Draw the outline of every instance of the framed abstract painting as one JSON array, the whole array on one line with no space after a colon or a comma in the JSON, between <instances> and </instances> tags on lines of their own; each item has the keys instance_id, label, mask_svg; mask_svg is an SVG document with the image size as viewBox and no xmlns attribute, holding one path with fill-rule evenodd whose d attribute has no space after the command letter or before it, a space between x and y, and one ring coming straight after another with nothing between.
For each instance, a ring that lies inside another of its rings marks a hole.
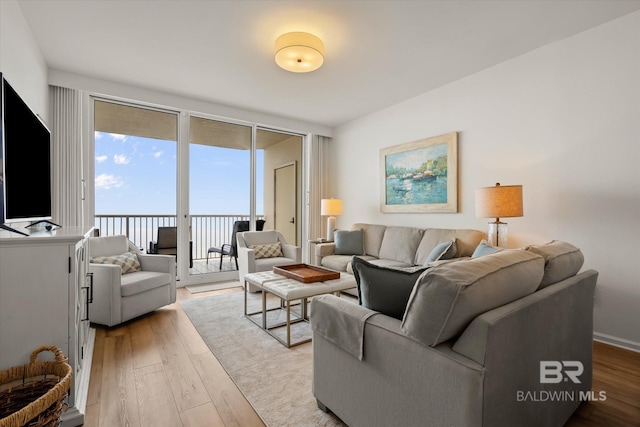
<instances>
[{"instance_id":1,"label":"framed abstract painting","mask_svg":"<svg viewBox=\"0 0 640 427\"><path fill-rule=\"evenodd\" d=\"M381 211L387 213L457 213L457 131L446 134L385 148L380 150L381 186Z\"/></svg>"}]
</instances>

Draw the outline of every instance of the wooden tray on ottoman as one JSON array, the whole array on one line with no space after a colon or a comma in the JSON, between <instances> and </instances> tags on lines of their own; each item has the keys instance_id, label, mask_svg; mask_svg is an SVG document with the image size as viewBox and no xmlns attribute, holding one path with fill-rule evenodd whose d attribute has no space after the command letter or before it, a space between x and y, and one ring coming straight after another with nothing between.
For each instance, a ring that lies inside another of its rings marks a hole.
<instances>
[{"instance_id":1,"label":"wooden tray on ottoman","mask_svg":"<svg viewBox=\"0 0 640 427\"><path fill-rule=\"evenodd\" d=\"M340 279L340 273L320 267L304 264L292 264L277 267L273 267L273 272L298 281L305 283L320 282L329 280Z\"/></svg>"}]
</instances>

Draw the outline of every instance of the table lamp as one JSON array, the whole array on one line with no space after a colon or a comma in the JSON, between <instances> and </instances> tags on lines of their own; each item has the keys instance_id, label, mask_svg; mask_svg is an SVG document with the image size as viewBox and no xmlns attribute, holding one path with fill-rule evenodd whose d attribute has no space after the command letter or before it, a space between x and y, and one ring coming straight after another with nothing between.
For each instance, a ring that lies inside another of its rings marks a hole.
<instances>
[{"instance_id":1,"label":"table lamp","mask_svg":"<svg viewBox=\"0 0 640 427\"><path fill-rule=\"evenodd\" d=\"M504 248L507 248L507 223L501 222L499 218L512 217L519 217L523 216L523 208L522 185L501 186L498 182L494 187L486 187L476 189L475 197L476 201L476 217L495 217L495 221L489 223L488 240L490 244Z\"/></svg>"},{"instance_id":2,"label":"table lamp","mask_svg":"<svg viewBox=\"0 0 640 427\"><path fill-rule=\"evenodd\" d=\"M336 215L342 215L343 211L343 203L341 199L321 199L321 216L328 216L327 220L326 241L333 241L333 232L335 228Z\"/></svg>"}]
</instances>

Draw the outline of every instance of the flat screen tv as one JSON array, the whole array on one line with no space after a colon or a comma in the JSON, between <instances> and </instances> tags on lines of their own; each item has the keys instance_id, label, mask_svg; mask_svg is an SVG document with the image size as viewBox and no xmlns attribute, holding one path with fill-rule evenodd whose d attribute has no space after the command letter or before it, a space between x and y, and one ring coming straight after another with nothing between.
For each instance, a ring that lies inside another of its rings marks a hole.
<instances>
[{"instance_id":1,"label":"flat screen tv","mask_svg":"<svg viewBox=\"0 0 640 427\"><path fill-rule=\"evenodd\" d=\"M0 145L0 223L5 230L13 222L33 222L51 219L52 212L51 167L51 142L50 131L42 121L29 107L7 81L4 75L0 74L1 84Z\"/></svg>"}]
</instances>

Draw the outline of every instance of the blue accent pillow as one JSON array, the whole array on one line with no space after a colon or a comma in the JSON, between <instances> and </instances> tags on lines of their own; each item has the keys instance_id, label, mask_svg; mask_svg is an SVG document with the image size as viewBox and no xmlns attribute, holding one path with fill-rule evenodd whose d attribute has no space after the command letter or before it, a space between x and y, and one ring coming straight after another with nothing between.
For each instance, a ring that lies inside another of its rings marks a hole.
<instances>
[{"instance_id":1,"label":"blue accent pillow","mask_svg":"<svg viewBox=\"0 0 640 427\"><path fill-rule=\"evenodd\" d=\"M471 257L471 258L475 258L480 256L492 254L498 252L502 250L502 248L490 245L489 243L483 240L476 248L473 253Z\"/></svg>"},{"instance_id":2,"label":"blue accent pillow","mask_svg":"<svg viewBox=\"0 0 640 427\"><path fill-rule=\"evenodd\" d=\"M354 255L352 262L354 276L357 284L359 304L364 307L398 319L402 320L405 312L408 301L417 280L428 267L424 266L416 268L410 268L405 270L383 267L372 264Z\"/></svg>"},{"instance_id":3,"label":"blue accent pillow","mask_svg":"<svg viewBox=\"0 0 640 427\"><path fill-rule=\"evenodd\" d=\"M426 265L427 263L439 260L445 260L453 258L457 252L457 248L456 243L454 238L453 240L445 242L439 244L434 247L429 255L426 259L424 264Z\"/></svg>"},{"instance_id":4,"label":"blue accent pillow","mask_svg":"<svg viewBox=\"0 0 640 427\"><path fill-rule=\"evenodd\" d=\"M334 254L339 255L364 255L363 233L362 229L348 231L346 230L334 230L334 239L335 245Z\"/></svg>"}]
</instances>

